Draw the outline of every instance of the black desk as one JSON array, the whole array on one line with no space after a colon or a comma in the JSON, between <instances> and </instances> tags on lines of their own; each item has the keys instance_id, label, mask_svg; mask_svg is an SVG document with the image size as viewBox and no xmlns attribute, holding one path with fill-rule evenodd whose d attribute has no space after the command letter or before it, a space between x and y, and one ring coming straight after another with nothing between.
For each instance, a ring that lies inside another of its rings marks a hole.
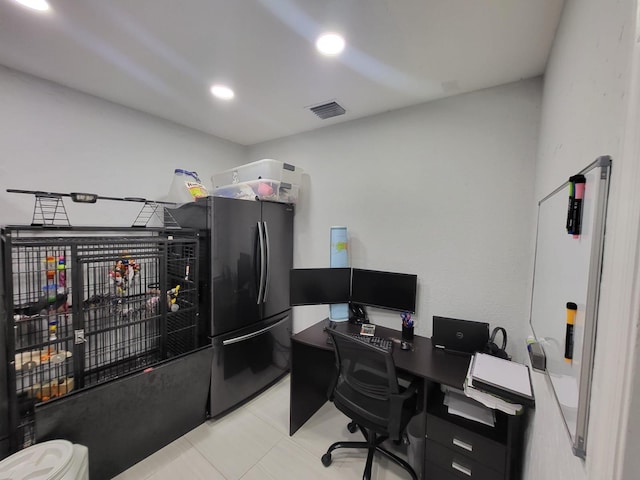
<instances>
[{"instance_id":1,"label":"black desk","mask_svg":"<svg viewBox=\"0 0 640 480\"><path fill-rule=\"evenodd\" d=\"M463 465L474 470L474 478L485 478L482 471L484 458L474 458L464 447L473 441L481 443L475 452L486 452L492 458L487 461L497 464L496 471L490 469L488 478L502 478L510 480L520 478L522 441L522 427L521 416L511 416L496 411L499 438L492 436L487 427L474 425L472 421L450 415L442 409L439 385L445 385L461 390L467 373L470 358L446 353L433 347L430 338L415 336L412 350L402 350L397 342L393 348L393 358L397 368L424 379L421 400L426 422L422 427L421 437L428 436L426 448L427 458L424 468L433 479L469 478L458 470L449 471L453 465ZM324 330L330 322L326 319L292 336L290 408L290 435L294 434L327 400L329 387L335 375L335 358L332 345L327 344L327 335ZM437 457L448 465L438 465L429 461L429 455L442 444L464 438L462 454L458 456L454 441L449 460L444 452L437 450ZM402 332L376 325L375 336L400 339ZM360 326L340 322L333 324L338 330L359 334ZM435 397L431 405L427 399Z\"/></svg>"}]
</instances>

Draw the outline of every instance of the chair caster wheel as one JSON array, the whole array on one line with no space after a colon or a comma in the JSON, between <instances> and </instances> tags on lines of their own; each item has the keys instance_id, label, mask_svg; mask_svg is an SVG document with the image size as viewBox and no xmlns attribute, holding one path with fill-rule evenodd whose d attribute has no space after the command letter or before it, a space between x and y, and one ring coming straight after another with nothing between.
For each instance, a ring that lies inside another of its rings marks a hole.
<instances>
[{"instance_id":1,"label":"chair caster wheel","mask_svg":"<svg viewBox=\"0 0 640 480\"><path fill-rule=\"evenodd\" d=\"M351 433L355 433L358 429L357 424L354 422L350 422L347 426L348 431Z\"/></svg>"},{"instance_id":2,"label":"chair caster wheel","mask_svg":"<svg viewBox=\"0 0 640 480\"><path fill-rule=\"evenodd\" d=\"M332 457L330 453L325 453L321 458L322 464L326 467L328 467L332 462Z\"/></svg>"}]
</instances>

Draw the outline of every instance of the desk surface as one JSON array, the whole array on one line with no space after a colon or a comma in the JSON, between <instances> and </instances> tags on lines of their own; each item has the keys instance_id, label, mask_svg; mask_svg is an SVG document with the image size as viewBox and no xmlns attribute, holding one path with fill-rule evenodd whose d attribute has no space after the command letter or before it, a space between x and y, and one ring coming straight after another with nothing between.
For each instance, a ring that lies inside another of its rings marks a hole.
<instances>
[{"instance_id":1,"label":"desk surface","mask_svg":"<svg viewBox=\"0 0 640 480\"><path fill-rule=\"evenodd\" d=\"M402 350L398 343L394 342L393 351L393 356L396 367L405 371L433 382L459 389L462 389L469 365L470 357L447 353L432 346L431 339L415 335L412 350ZM292 336L292 341L299 342L306 345L326 350L333 350L332 345L326 343L327 335L324 330L330 322L326 319ZM401 331L380 326L376 326L375 336L394 339L401 339ZM360 333L360 326L346 322L331 322L337 330L352 333Z\"/></svg>"},{"instance_id":2,"label":"desk surface","mask_svg":"<svg viewBox=\"0 0 640 480\"><path fill-rule=\"evenodd\" d=\"M470 358L449 353L433 348L430 338L414 336L413 350L402 350L395 341L392 354L397 369L406 371L424 380L422 406L426 419L420 427L420 436L426 435L427 425L431 422L432 436L426 441L439 452L446 452L444 456L429 449L431 455L427 461L429 472L424 465L419 470L430 478L438 476L436 470L448 478L461 478L453 465L460 460L470 456L469 451L453 442L458 432L468 442L473 441L477 446L474 450L476 466L488 465L489 476L481 476L477 478L498 478L509 480L520 479L522 451L522 423L520 415L514 416L496 412L506 423L503 441L497 442L480 429L470 427L465 419L449 420L447 414L437 415L434 408L428 409L431 398L436 406L441 404L441 394L435 396L430 384L442 384L462 390ZM294 434L327 400L327 394L335 375L335 358L332 345L326 343L327 335L324 329L330 325L327 318L292 336L292 344L290 418L290 435ZM376 336L400 340L402 332L376 325ZM344 322L333 322L332 327L348 333L359 333L361 327ZM504 451L501 458L495 458L493 447L487 449L486 445L496 445ZM438 425L444 425L440 431ZM440 460L434 461L434 455Z\"/></svg>"}]
</instances>

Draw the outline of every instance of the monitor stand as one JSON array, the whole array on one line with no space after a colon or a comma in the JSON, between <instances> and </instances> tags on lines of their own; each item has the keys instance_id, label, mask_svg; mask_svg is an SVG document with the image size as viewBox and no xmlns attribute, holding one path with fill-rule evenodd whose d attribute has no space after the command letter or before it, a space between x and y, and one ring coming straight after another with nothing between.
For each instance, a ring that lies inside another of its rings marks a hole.
<instances>
[{"instance_id":1,"label":"monitor stand","mask_svg":"<svg viewBox=\"0 0 640 480\"><path fill-rule=\"evenodd\" d=\"M369 323L368 316L364 305L353 303L349 303L350 314L349 319L349 323L357 325L365 324Z\"/></svg>"}]
</instances>

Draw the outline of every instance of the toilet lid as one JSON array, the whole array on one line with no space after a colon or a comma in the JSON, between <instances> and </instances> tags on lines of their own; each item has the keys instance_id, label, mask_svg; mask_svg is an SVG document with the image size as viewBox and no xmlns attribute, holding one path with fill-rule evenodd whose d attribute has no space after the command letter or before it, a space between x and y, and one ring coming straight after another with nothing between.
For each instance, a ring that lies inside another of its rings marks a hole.
<instances>
[{"instance_id":1,"label":"toilet lid","mask_svg":"<svg viewBox=\"0 0 640 480\"><path fill-rule=\"evenodd\" d=\"M64 474L69 467L73 454L73 444L65 440L52 440L31 446L12 455L0 462L0 480L57 480Z\"/></svg>"}]
</instances>

